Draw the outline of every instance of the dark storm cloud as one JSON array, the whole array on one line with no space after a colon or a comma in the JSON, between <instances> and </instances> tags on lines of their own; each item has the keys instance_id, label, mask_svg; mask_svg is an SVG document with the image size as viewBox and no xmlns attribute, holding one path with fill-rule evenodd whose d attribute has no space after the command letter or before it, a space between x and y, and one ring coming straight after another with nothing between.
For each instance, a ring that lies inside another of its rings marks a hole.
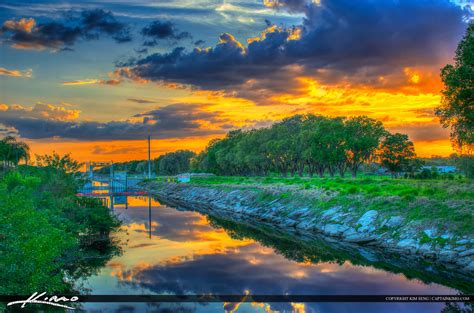
<instances>
[{"instance_id":1,"label":"dark storm cloud","mask_svg":"<svg viewBox=\"0 0 474 313\"><path fill-rule=\"evenodd\" d=\"M70 12L66 14L63 21L59 22L58 21L38 23L33 19L7 20L0 29L0 34L3 38L5 43L8 43L17 48L32 49L39 49L50 48L54 50L69 50L79 39L88 40L93 40L98 39L103 35L109 36L119 43L126 42L131 40L130 31L127 25L116 20L112 13L99 9L93 10L84 10L80 12Z\"/></svg>"},{"instance_id":2,"label":"dark storm cloud","mask_svg":"<svg viewBox=\"0 0 474 313\"><path fill-rule=\"evenodd\" d=\"M201 46L205 44L205 41L203 40L198 40L194 42L194 45L197 46Z\"/></svg>"},{"instance_id":3,"label":"dark storm cloud","mask_svg":"<svg viewBox=\"0 0 474 313\"><path fill-rule=\"evenodd\" d=\"M82 21L82 25L84 36L89 39L97 39L101 34L105 34L111 37L118 42L126 42L132 40L127 25L117 21L111 12L105 11L101 9L96 9L94 10L88 10L82 11L81 15Z\"/></svg>"},{"instance_id":4,"label":"dark storm cloud","mask_svg":"<svg viewBox=\"0 0 474 313\"><path fill-rule=\"evenodd\" d=\"M175 26L172 22L168 21L155 21L150 24L142 29L141 32L142 35L147 38L143 45L146 46L156 46L159 40L164 40L164 39L168 40L177 41L191 37L190 33L186 32L181 32L177 30Z\"/></svg>"},{"instance_id":5,"label":"dark storm cloud","mask_svg":"<svg viewBox=\"0 0 474 313\"><path fill-rule=\"evenodd\" d=\"M131 140L147 136L150 131L154 138L178 138L225 133L226 131L218 126L219 123L228 124L228 120L219 118L220 112L202 112L202 105L196 104L173 104L145 113L136 115L135 118L142 121L136 122L132 120L103 122L87 121L83 122L41 118L29 115L28 111L20 110L7 114L0 115L0 124L16 129L23 138L40 139L56 137L83 140ZM217 127L213 129L203 129L200 123L203 120L212 123Z\"/></svg>"},{"instance_id":6,"label":"dark storm cloud","mask_svg":"<svg viewBox=\"0 0 474 313\"><path fill-rule=\"evenodd\" d=\"M139 78L155 81L168 81L192 85L202 88L214 90L220 89L236 91L242 88L243 84L253 80L262 80L269 77L294 77L291 66L297 65L300 69L299 74L310 75L326 82L339 80L343 78L355 83L374 84L379 76L397 71L403 72L403 68L410 65L440 67L448 55L452 54L457 42L466 28L465 17L469 12L447 0L354 1L334 0L322 0L321 4L292 1L279 2L278 7L288 6L292 10L301 10L305 16L301 25L295 28L278 28L271 32L267 32L264 38L252 42L244 46L227 33L221 35L219 43L208 49L197 49L188 52L183 48L177 48L168 53L156 53L128 64L133 74ZM300 31L300 36L292 36Z\"/></svg>"}]
</instances>

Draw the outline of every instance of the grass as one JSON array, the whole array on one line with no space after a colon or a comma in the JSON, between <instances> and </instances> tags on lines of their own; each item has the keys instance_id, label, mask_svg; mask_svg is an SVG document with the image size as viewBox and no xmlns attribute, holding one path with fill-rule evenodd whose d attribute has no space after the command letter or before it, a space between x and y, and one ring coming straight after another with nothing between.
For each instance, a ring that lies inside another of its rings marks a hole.
<instances>
[{"instance_id":1,"label":"grass","mask_svg":"<svg viewBox=\"0 0 474 313\"><path fill-rule=\"evenodd\" d=\"M361 176L355 179L338 177L334 178L324 177L326 178L292 177L288 178L276 177L251 177L229 176L213 176L209 177L192 177L191 184L206 185L283 185L300 186L304 189L321 188L326 190L335 191L342 195L353 194L362 194L369 197L390 196L397 196L412 200L417 197L424 196L433 199L474 199L474 191L469 187L474 187L474 181L464 179L448 180L424 180L402 179L394 179L387 177Z\"/></svg>"},{"instance_id":2,"label":"grass","mask_svg":"<svg viewBox=\"0 0 474 313\"><path fill-rule=\"evenodd\" d=\"M440 229L459 235L474 234L474 218L473 214L474 200L474 181L462 178L451 180L438 179L434 180L394 179L389 177L369 176L362 175L356 178L324 177L325 178L293 177L284 178L275 176L261 177L220 176L200 177L192 177L191 184L195 185L218 186L229 188L257 188L263 186L270 187L270 191L266 189L260 190L258 200L263 202L267 202L277 199L283 202L299 203L305 206L309 205L316 210L324 210L334 206L340 206L345 210L351 210L361 215L368 210L378 210L382 217L398 215L405 217L405 222L415 221L428 222ZM298 188L274 193L271 187L280 187L282 186L290 186ZM310 199L303 195L299 191L306 192L313 190L320 196Z\"/></svg>"}]
</instances>

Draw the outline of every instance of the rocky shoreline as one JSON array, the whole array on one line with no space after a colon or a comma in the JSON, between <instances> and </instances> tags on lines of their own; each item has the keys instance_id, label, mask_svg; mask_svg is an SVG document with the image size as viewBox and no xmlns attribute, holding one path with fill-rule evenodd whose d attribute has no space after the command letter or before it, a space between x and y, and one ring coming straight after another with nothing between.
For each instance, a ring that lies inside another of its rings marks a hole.
<instances>
[{"instance_id":1,"label":"rocky shoreline","mask_svg":"<svg viewBox=\"0 0 474 313\"><path fill-rule=\"evenodd\" d=\"M212 214L220 217L253 223L262 223L293 232L300 232L305 235L326 236L334 240L380 250L392 254L396 254L427 262L447 269L455 271L474 279L474 237L469 235L457 236L446 230L441 232L435 226L425 222L415 221L408 221L404 216L385 216L382 212L375 210L369 210L363 213L344 209L338 205L321 211L309 206L302 206L301 202L281 201L278 197L270 201L262 201L261 196L262 191L278 194L290 192L306 198L310 204L313 197L318 197L317 191L307 191L288 187L270 188L262 186L236 186L214 185L210 186L183 184L149 182L144 186L149 192L160 200L166 203Z\"/></svg>"}]
</instances>

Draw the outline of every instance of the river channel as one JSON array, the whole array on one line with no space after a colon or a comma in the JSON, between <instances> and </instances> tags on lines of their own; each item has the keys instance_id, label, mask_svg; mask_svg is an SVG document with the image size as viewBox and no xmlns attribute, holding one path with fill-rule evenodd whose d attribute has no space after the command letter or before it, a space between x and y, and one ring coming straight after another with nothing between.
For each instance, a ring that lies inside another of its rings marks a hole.
<instances>
[{"instance_id":1,"label":"river channel","mask_svg":"<svg viewBox=\"0 0 474 313\"><path fill-rule=\"evenodd\" d=\"M394 273L367 265L354 264L349 257L343 256L328 260L316 257L284 238L267 238L264 230L250 229L195 212L170 207L146 196L124 196L114 199L113 211L123 223L122 230L114 235L122 243L123 253L114 257L97 274L77 283L90 295L113 295L210 294L239 295L243 294L274 295L290 294L301 295L389 295L458 294L456 289ZM444 303L220 303L83 303L84 310L93 312L299 312L441 312Z\"/></svg>"}]
</instances>

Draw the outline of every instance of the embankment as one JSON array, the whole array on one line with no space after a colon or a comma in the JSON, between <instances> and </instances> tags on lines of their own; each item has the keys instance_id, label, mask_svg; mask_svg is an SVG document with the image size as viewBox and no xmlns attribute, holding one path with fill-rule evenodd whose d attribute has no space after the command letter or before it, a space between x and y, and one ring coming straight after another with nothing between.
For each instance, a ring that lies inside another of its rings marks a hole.
<instances>
[{"instance_id":1,"label":"embankment","mask_svg":"<svg viewBox=\"0 0 474 313\"><path fill-rule=\"evenodd\" d=\"M365 209L347 202L340 205L334 204L334 196L321 189L304 189L294 186L269 186L249 185L245 186L223 185L201 185L148 182L145 187L162 202L169 204L203 212L217 217L254 224L265 224L281 230L299 233L305 236L325 236L334 240L380 251L389 254L411 258L426 264L441 267L446 270L459 272L469 278L474 278L474 237L471 230L450 229L451 225L437 219L413 219L408 212L393 210L384 207ZM354 195L355 201L364 203L363 195ZM389 198L385 206L390 207ZM330 205L324 205L331 198Z\"/></svg>"}]
</instances>

